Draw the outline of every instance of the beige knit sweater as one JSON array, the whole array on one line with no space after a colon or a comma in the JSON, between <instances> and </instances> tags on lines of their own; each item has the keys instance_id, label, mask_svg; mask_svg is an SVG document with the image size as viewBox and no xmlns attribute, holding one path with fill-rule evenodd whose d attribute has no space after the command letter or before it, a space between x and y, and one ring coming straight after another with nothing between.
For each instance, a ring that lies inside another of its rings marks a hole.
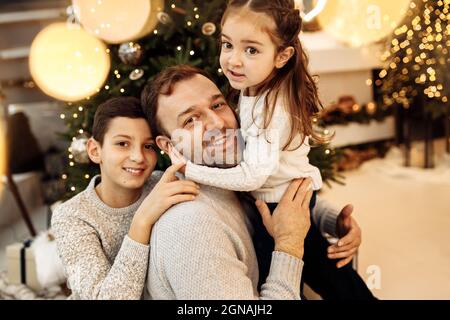
<instances>
[{"instance_id":1,"label":"beige knit sweater","mask_svg":"<svg viewBox=\"0 0 450 320\"><path fill-rule=\"evenodd\" d=\"M153 227L151 239L151 252L147 282L147 297L154 299L299 299L300 283L303 261L285 253L274 251L269 274L259 293L257 289L258 279L258 264L251 236L252 227L247 216L234 192L213 187L202 185L200 194L194 201L182 203L169 209ZM321 217L323 227L328 224L324 220L332 220L326 209L322 211L329 218ZM321 216L319 211L316 215Z\"/></svg>"},{"instance_id":2,"label":"beige knit sweater","mask_svg":"<svg viewBox=\"0 0 450 320\"><path fill-rule=\"evenodd\" d=\"M149 247L133 241L127 235L134 213L161 176L163 172L154 172L138 201L127 208L116 209L106 206L98 197L94 188L99 179L98 175L93 178L86 190L59 206L52 216L52 228L72 293L71 299L140 299L145 283L153 298L167 299L176 298L214 298L245 299L258 298L259 294L256 290L258 275L257 263L250 235L252 229L233 192L204 186L200 195L196 201L177 205L164 214L152 231L151 265L148 264ZM293 299L298 298L302 261L283 253L275 252L269 277L261 292L261 298L274 298ZM322 231L333 233L336 221L336 210L319 200L312 218ZM146 282L147 269L150 275Z\"/></svg>"},{"instance_id":3,"label":"beige knit sweater","mask_svg":"<svg viewBox=\"0 0 450 320\"><path fill-rule=\"evenodd\" d=\"M95 185L99 182L100 176L94 177L86 189L57 208L53 214L51 223L57 244L58 252L62 260L68 280L68 285L72 291L71 299L140 299L141 297L148 265L149 246L136 242L127 236L130 225L135 212L148 193L159 180L162 174L161 172L154 172L145 187L142 196L133 204L127 207L118 209L109 207L99 198L95 190Z\"/></svg>"}]
</instances>

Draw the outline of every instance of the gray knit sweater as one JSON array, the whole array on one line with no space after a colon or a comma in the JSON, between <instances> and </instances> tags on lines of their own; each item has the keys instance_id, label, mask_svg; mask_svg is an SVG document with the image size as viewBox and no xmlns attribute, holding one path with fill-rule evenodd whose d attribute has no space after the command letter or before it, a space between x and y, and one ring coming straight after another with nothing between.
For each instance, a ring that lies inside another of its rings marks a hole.
<instances>
[{"instance_id":1,"label":"gray knit sweater","mask_svg":"<svg viewBox=\"0 0 450 320\"><path fill-rule=\"evenodd\" d=\"M145 186L142 196L133 204L127 207L118 209L110 207L100 200L95 190L95 186L99 181L99 176L94 177L85 190L59 206L53 214L51 223L57 244L58 252L62 260L68 280L68 284L72 291L71 299L137 299L141 298L148 266L149 246L137 242L129 238L127 234L134 214L147 194L160 179L162 172L154 172Z\"/></svg>"},{"instance_id":2,"label":"gray knit sweater","mask_svg":"<svg viewBox=\"0 0 450 320\"><path fill-rule=\"evenodd\" d=\"M299 299L301 273L303 265L302 260L281 252L274 251L269 274L259 293L257 289L258 277L258 265L251 236L252 228L235 192L202 185L200 194L195 201L187 202L172 207L161 217L152 230L151 243L151 252L147 282L146 297L156 299ZM332 225L324 220L334 220L334 227L336 215L331 216L326 210L316 212L323 226ZM326 215L321 216L320 212Z\"/></svg>"},{"instance_id":3,"label":"gray knit sweater","mask_svg":"<svg viewBox=\"0 0 450 320\"><path fill-rule=\"evenodd\" d=\"M247 231L247 220L233 192L202 186L202 192L196 201L177 205L164 214L152 231L152 265L149 270L149 280L146 285L152 292L154 298L187 298L202 297L221 298L226 296L231 299L257 297L255 284L258 277L256 259L249 235L251 231L251 225ZM94 189L99 180L98 176L93 178L86 190L59 206L52 215L52 228L68 279L68 284L72 291L71 299L141 299L148 267L149 247L133 241L127 235L134 214L145 197L159 180L163 172L155 171L149 180L140 199L129 207L118 209L110 208L101 201ZM275 252L270 274L280 274L276 269L287 270L283 277L269 278L260 295L266 297L298 298L297 286L300 278L302 262L286 254ZM336 221L336 210L319 200L313 216L316 224L323 231L334 233ZM219 275L226 268L227 276L216 282L218 275L210 278L216 270ZM192 287L187 286L193 279L197 279ZM202 274L199 268L207 268ZM167 289L173 285L174 291ZM209 280L213 281L211 286Z\"/></svg>"}]
</instances>

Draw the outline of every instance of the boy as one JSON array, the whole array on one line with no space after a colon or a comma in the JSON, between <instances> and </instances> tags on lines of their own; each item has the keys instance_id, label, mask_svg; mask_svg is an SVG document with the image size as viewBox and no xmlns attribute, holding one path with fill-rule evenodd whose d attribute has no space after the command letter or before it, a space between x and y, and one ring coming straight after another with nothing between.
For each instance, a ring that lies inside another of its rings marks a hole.
<instances>
[{"instance_id":1,"label":"boy","mask_svg":"<svg viewBox=\"0 0 450 320\"><path fill-rule=\"evenodd\" d=\"M92 135L87 144L89 159L100 166L100 175L93 177L88 187L83 191L58 207L52 217L52 228L72 293L71 299L139 299L142 293L148 265L150 232L153 225L163 212L176 203L193 200L198 193L198 185L189 181L179 181L174 175L180 166L171 166L163 175L159 173L152 174L157 161L156 147L139 100L133 97L120 97L110 99L99 106L95 114Z\"/></svg>"}]
</instances>

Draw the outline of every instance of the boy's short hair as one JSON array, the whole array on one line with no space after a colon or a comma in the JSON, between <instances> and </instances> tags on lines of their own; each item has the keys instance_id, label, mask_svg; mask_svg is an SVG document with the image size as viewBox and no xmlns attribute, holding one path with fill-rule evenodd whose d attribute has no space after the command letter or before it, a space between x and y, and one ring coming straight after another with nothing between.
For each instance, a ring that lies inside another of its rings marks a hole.
<instances>
[{"instance_id":1,"label":"boy's short hair","mask_svg":"<svg viewBox=\"0 0 450 320\"><path fill-rule=\"evenodd\" d=\"M94 119L92 130L92 134L93 138L101 144L103 144L105 134L108 129L109 124L111 120L117 117L123 117L135 119L142 118L147 120L145 115L142 109L139 99L132 97L115 97L110 99L109 99L98 106L95 114Z\"/></svg>"}]
</instances>

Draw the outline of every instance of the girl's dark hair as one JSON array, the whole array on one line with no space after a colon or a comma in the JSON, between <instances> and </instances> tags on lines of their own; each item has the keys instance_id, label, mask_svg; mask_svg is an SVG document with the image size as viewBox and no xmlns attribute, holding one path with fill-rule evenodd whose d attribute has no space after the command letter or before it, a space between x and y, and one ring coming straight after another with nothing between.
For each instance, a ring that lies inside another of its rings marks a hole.
<instances>
[{"instance_id":1,"label":"girl's dark hair","mask_svg":"<svg viewBox=\"0 0 450 320\"><path fill-rule=\"evenodd\" d=\"M139 99L132 97L115 97L109 99L98 106L95 114L94 119L92 130L92 134L93 138L101 144L103 144L104 136L108 129L109 124L111 120L117 117L123 117L135 119L140 118L146 119L145 115L142 109Z\"/></svg>"},{"instance_id":2,"label":"girl's dark hair","mask_svg":"<svg viewBox=\"0 0 450 320\"><path fill-rule=\"evenodd\" d=\"M268 127L273 115L276 102L280 91L285 93L285 106L291 117L291 130L289 138L283 150L287 149L298 133L302 133L302 142L291 150L297 149L303 143L306 136L311 136L314 141L324 143L330 140L319 135L313 131L312 116L318 113L323 106L319 98L316 83L307 68L308 58L302 48L299 36L302 26L302 21L299 10L295 9L294 0L230 0L222 18L222 28L229 15L241 9L246 9L258 13L265 14L275 22L275 30L268 28L264 29L278 48L277 54L288 47L293 47L295 51L293 55L283 67L275 70L263 86L259 89L257 94L268 92L265 102L264 129Z\"/></svg>"}]
</instances>

